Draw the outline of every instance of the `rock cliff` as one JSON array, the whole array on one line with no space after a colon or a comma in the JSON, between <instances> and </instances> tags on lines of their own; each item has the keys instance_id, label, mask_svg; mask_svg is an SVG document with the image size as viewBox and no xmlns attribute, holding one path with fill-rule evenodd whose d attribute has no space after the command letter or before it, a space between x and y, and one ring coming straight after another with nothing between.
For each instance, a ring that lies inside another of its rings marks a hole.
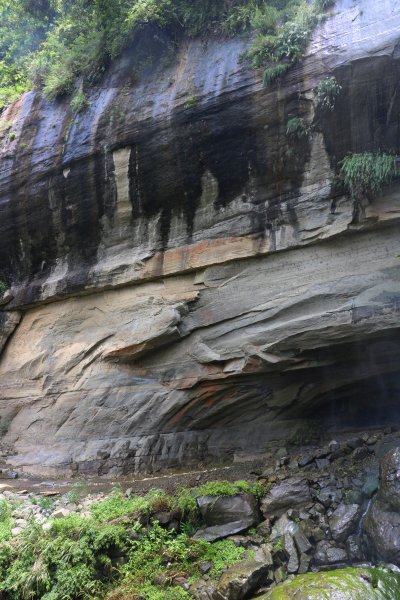
<instances>
[{"instance_id":1,"label":"rock cliff","mask_svg":"<svg viewBox=\"0 0 400 600\"><path fill-rule=\"evenodd\" d=\"M66 99L50 104L34 91L25 95L1 116L12 125L13 136L3 134L0 151L0 267L11 285L0 320L0 419L3 457L15 467L39 473L84 472L111 473L158 469L226 457L238 460L263 451L271 441L292 437L307 422L322 429L399 422L400 184L395 182L372 201L354 202L337 181L339 163L347 153L380 149L400 152L400 7L389 0L338 0L330 17L315 30L304 61L292 68L282 80L265 89L260 73L249 70L243 58L249 39L183 40L177 48L163 31L151 28L138 34L132 45L91 91L89 109L74 116ZM333 112L316 108L314 89L325 76L335 76L342 88ZM294 116L302 118L312 133L295 141L287 136L287 121Z\"/></svg>"}]
</instances>

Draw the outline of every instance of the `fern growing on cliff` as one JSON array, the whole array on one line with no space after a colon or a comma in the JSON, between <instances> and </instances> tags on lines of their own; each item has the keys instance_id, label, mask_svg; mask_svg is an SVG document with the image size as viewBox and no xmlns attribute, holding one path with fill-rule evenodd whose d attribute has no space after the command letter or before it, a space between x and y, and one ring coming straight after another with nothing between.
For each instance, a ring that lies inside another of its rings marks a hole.
<instances>
[{"instance_id":1,"label":"fern growing on cliff","mask_svg":"<svg viewBox=\"0 0 400 600\"><path fill-rule=\"evenodd\" d=\"M381 190L384 185L390 183L398 173L396 158L393 154L367 153L350 154L345 157L341 163L340 176L344 184L352 196L357 198L360 194L365 195L377 195Z\"/></svg>"}]
</instances>

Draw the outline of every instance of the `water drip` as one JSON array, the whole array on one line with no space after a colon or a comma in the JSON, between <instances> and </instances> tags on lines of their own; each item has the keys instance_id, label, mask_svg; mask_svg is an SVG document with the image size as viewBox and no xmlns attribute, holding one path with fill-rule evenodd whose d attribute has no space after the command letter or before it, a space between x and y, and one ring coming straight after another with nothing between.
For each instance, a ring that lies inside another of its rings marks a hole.
<instances>
[{"instance_id":1,"label":"water drip","mask_svg":"<svg viewBox=\"0 0 400 600\"><path fill-rule=\"evenodd\" d=\"M364 523L372 502L372 498L370 498L367 504L366 508L361 517L358 525L357 536L361 537L363 533Z\"/></svg>"}]
</instances>

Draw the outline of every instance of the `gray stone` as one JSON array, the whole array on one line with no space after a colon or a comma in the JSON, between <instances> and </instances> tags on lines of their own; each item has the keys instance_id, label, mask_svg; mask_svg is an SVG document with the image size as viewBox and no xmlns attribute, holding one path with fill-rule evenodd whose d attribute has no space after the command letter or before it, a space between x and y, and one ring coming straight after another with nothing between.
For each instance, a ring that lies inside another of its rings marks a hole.
<instances>
[{"instance_id":1,"label":"gray stone","mask_svg":"<svg viewBox=\"0 0 400 600\"><path fill-rule=\"evenodd\" d=\"M284 539L284 549L288 557L287 568L288 573L291 574L297 573L299 566L299 560L295 545L293 538L290 534L285 534Z\"/></svg>"},{"instance_id":2,"label":"gray stone","mask_svg":"<svg viewBox=\"0 0 400 600\"><path fill-rule=\"evenodd\" d=\"M380 500L387 503L392 508L398 512L400 512L400 446L393 449L386 454L382 460L380 466L380 485L379 496Z\"/></svg>"},{"instance_id":3,"label":"gray stone","mask_svg":"<svg viewBox=\"0 0 400 600\"><path fill-rule=\"evenodd\" d=\"M347 505L345 504L340 504L330 518L329 523L333 539L339 542L344 542L346 539L356 528L361 515L361 507L356 504Z\"/></svg>"},{"instance_id":4,"label":"gray stone","mask_svg":"<svg viewBox=\"0 0 400 600\"><path fill-rule=\"evenodd\" d=\"M228 568L226 572L222 574L218 583L217 588L213 595L213 600L241 600L257 589L263 583L267 583L266 579L269 572L269 566L265 564L254 561L243 561Z\"/></svg>"},{"instance_id":5,"label":"gray stone","mask_svg":"<svg viewBox=\"0 0 400 600\"><path fill-rule=\"evenodd\" d=\"M199 564L199 570L203 575L208 573L212 570L213 566L214 566L212 561L205 561Z\"/></svg>"},{"instance_id":6,"label":"gray stone","mask_svg":"<svg viewBox=\"0 0 400 600\"><path fill-rule=\"evenodd\" d=\"M254 551L254 561L265 564L269 566L273 566L272 549L272 544L262 544Z\"/></svg>"},{"instance_id":7,"label":"gray stone","mask_svg":"<svg viewBox=\"0 0 400 600\"><path fill-rule=\"evenodd\" d=\"M385 504L377 499L374 500L366 518L364 526L369 542L369 548L378 560L393 564L400 567L400 513L392 510Z\"/></svg>"},{"instance_id":8,"label":"gray stone","mask_svg":"<svg viewBox=\"0 0 400 600\"><path fill-rule=\"evenodd\" d=\"M274 515L281 516L287 509L303 507L309 503L311 499L310 491L308 483L305 479L297 477L293 477L273 486L262 500L261 507L263 514L267 517Z\"/></svg>"},{"instance_id":9,"label":"gray stone","mask_svg":"<svg viewBox=\"0 0 400 600\"><path fill-rule=\"evenodd\" d=\"M193 538L210 542L225 538L234 534L239 533L247 529L248 525L242 521L237 521L233 522L220 525L217 525L198 530L194 535Z\"/></svg>"},{"instance_id":10,"label":"gray stone","mask_svg":"<svg viewBox=\"0 0 400 600\"><path fill-rule=\"evenodd\" d=\"M379 484L379 480L377 476L372 475L368 477L363 486L362 491L363 496L368 499L371 498L374 493L378 490Z\"/></svg>"},{"instance_id":11,"label":"gray stone","mask_svg":"<svg viewBox=\"0 0 400 600\"><path fill-rule=\"evenodd\" d=\"M265 519L265 520L258 524L256 528L258 534L264 537L268 537L270 535L271 531L271 524L269 519Z\"/></svg>"},{"instance_id":12,"label":"gray stone","mask_svg":"<svg viewBox=\"0 0 400 600\"><path fill-rule=\"evenodd\" d=\"M347 560L347 554L345 550L336 546L331 542L327 540L323 540L318 542L314 556L315 563L320 565L340 563Z\"/></svg>"},{"instance_id":13,"label":"gray stone","mask_svg":"<svg viewBox=\"0 0 400 600\"><path fill-rule=\"evenodd\" d=\"M270 536L270 540L275 540L287 534L294 535L299 528L299 525L288 518L286 513L279 518L273 526Z\"/></svg>"},{"instance_id":14,"label":"gray stone","mask_svg":"<svg viewBox=\"0 0 400 600\"><path fill-rule=\"evenodd\" d=\"M300 554L304 554L308 552L312 549L312 546L307 538L301 529L298 529L298 530L294 532L293 537L297 548Z\"/></svg>"},{"instance_id":15,"label":"gray stone","mask_svg":"<svg viewBox=\"0 0 400 600\"><path fill-rule=\"evenodd\" d=\"M317 467L322 470L328 468L330 464L330 460L327 458L319 458L315 460Z\"/></svg>"},{"instance_id":16,"label":"gray stone","mask_svg":"<svg viewBox=\"0 0 400 600\"><path fill-rule=\"evenodd\" d=\"M351 535L346 541L345 547L349 561L353 563L359 561L363 560L362 542L361 538L356 535Z\"/></svg>"},{"instance_id":17,"label":"gray stone","mask_svg":"<svg viewBox=\"0 0 400 600\"><path fill-rule=\"evenodd\" d=\"M300 556L298 574L302 574L306 573L309 569L311 560L311 557L306 554L301 554Z\"/></svg>"},{"instance_id":18,"label":"gray stone","mask_svg":"<svg viewBox=\"0 0 400 600\"><path fill-rule=\"evenodd\" d=\"M321 489L318 495L318 501L326 508L327 508L341 500L343 495L341 490L334 486L328 486Z\"/></svg>"},{"instance_id":19,"label":"gray stone","mask_svg":"<svg viewBox=\"0 0 400 600\"><path fill-rule=\"evenodd\" d=\"M197 503L203 520L207 526L211 526L220 525L240 520L243 524L243 528L257 524L259 520L259 514L258 503L255 497L251 494L243 494L232 496L201 496L197 498Z\"/></svg>"},{"instance_id":20,"label":"gray stone","mask_svg":"<svg viewBox=\"0 0 400 600\"><path fill-rule=\"evenodd\" d=\"M189 591L192 596L195 600L213 600L213 596L217 585L217 581L206 579L200 579L199 581L195 582L190 586Z\"/></svg>"},{"instance_id":21,"label":"gray stone","mask_svg":"<svg viewBox=\"0 0 400 600\"><path fill-rule=\"evenodd\" d=\"M315 454L309 453L305 453L307 454L303 454L299 457L298 462L299 467L303 468L305 466L309 464L314 460L315 456Z\"/></svg>"},{"instance_id":22,"label":"gray stone","mask_svg":"<svg viewBox=\"0 0 400 600\"><path fill-rule=\"evenodd\" d=\"M366 446L362 446L355 449L352 454L352 458L354 461L358 461L363 460L368 457L369 457L369 451L367 447Z\"/></svg>"}]
</instances>

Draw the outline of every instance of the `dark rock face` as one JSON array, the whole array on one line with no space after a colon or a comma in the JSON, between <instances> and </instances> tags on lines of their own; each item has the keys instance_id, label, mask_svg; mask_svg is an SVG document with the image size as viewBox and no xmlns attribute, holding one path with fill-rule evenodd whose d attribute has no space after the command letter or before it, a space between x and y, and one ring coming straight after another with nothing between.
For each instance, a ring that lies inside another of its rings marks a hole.
<instances>
[{"instance_id":1,"label":"dark rock face","mask_svg":"<svg viewBox=\"0 0 400 600\"><path fill-rule=\"evenodd\" d=\"M0 325L0 339L8 340L0 359L2 451L13 466L40 473L126 473L263 453L271 441L289 438L311 418L324 428L400 421L398 367L400 356L399 315L400 295L398 182L386 188L377 199L358 205L337 184L338 164L345 154L388 147L399 154L400 117L398 31L400 8L387 2L379 6L371 0L361 0L356 6L340 0L333 15L315 32L305 60L290 71L280 83L266 89L258 72L251 71L240 59L248 43L247 39L184 41L177 51L164 32L145 30L91 92L89 110L73 116L67 99L48 104L39 94L28 93L1 117L11 122L16 139L0 139L0 265L12 287ZM316 107L314 90L319 81L333 72L342 88L335 110L324 114ZM309 139L293 143L286 136L287 120L296 114L314 129Z\"/></svg>"},{"instance_id":2,"label":"dark rock face","mask_svg":"<svg viewBox=\"0 0 400 600\"><path fill-rule=\"evenodd\" d=\"M400 448L395 448L387 453L381 462L380 469L380 486L377 497L373 502L371 508L368 513L365 523L365 529L367 534L372 548L378 558L394 564L400 566Z\"/></svg>"},{"instance_id":3,"label":"dark rock face","mask_svg":"<svg viewBox=\"0 0 400 600\"><path fill-rule=\"evenodd\" d=\"M194 537L198 539L209 541L214 541L240 532L258 523L259 519L259 514L258 503L255 497L251 494L240 494L233 496L201 496L196 500L203 520L207 527L198 531Z\"/></svg>"},{"instance_id":4,"label":"dark rock face","mask_svg":"<svg viewBox=\"0 0 400 600\"><path fill-rule=\"evenodd\" d=\"M379 496L380 500L388 505L394 510L400 513L400 447L398 447L387 453L381 462L380 469L380 489Z\"/></svg>"}]
</instances>

